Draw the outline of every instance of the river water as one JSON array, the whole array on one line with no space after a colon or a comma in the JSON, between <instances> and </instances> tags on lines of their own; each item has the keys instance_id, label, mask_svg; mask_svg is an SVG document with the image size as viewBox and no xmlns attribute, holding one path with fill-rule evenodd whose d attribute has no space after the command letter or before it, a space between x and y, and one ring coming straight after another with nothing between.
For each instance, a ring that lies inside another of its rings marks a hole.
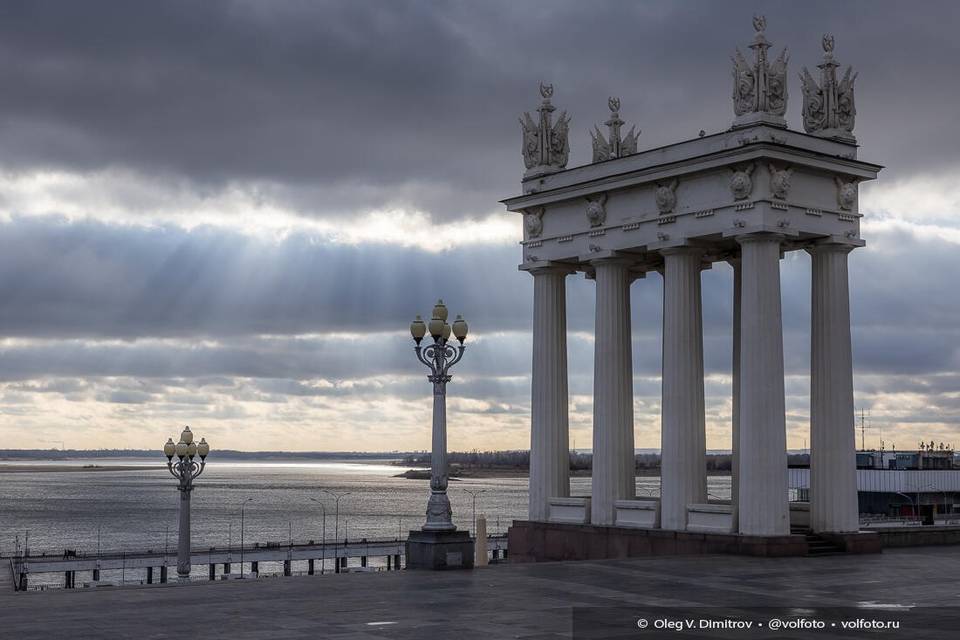
<instances>
[{"instance_id":1,"label":"river water","mask_svg":"<svg viewBox=\"0 0 960 640\"><path fill-rule=\"evenodd\" d=\"M244 505L244 542L299 542L325 539L393 539L423 524L430 481L392 477L405 469L390 465L388 460L372 462L220 462L212 460L197 480L192 499L192 547L240 545L241 505ZM99 546L105 551L176 549L179 497L167 468L141 459L96 459L49 463L58 466L139 466L143 470L43 471L0 473L0 556L12 555L17 541L29 536L30 553L62 554L65 548L94 554ZM512 520L527 517L527 478L452 479L448 491L457 527L472 529L473 499L466 489L484 491L476 499L477 514L487 514L489 534L504 533ZM709 477L708 487L711 497L730 498L730 477ZM637 478L638 497L659 494L659 477ZM590 478L572 478L572 495L590 495ZM338 520L335 500L323 490L348 494L340 500ZM62 581L62 576L51 576L51 585Z\"/></svg>"}]
</instances>

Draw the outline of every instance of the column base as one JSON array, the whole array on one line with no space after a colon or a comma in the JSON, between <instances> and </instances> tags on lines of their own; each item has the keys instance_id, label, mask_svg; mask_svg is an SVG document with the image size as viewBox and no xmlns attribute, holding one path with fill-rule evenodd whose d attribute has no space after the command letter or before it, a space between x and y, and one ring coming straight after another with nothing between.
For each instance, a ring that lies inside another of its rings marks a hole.
<instances>
[{"instance_id":1,"label":"column base","mask_svg":"<svg viewBox=\"0 0 960 640\"><path fill-rule=\"evenodd\" d=\"M444 570L449 569L472 569L474 565L474 543L468 531L435 531L411 530L405 544L406 562L408 569Z\"/></svg>"}]
</instances>

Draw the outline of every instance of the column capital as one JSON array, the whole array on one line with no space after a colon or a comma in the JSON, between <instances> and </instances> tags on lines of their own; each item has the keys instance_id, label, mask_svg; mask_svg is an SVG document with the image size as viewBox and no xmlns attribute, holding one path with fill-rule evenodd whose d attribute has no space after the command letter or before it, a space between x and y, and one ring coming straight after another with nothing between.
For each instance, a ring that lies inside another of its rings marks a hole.
<instances>
[{"instance_id":1,"label":"column capital","mask_svg":"<svg viewBox=\"0 0 960 640\"><path fill-rule=\"evenodd\" d=\"M534 276L544 274L550 274L567 275L577 272L577 267L568 263L553 261L539 261L537 262L528 262L518 265L518 270L527 272Z\"/></svg>"},{"instance_id":2,"label":"column capital","mask_svg":"<svg viewBox=\"0 0 960 640\"><path fill-rule=\"evenodd\" d=\"M701 256L706 253L706 249L702 247L690 245L682 245L678 246L661 248L657 251L661 256L674 255L697 255Z\"/></svg>"},{"instance_id":3,"label":"column capital","mask_svg":"<svg viewBox=\"0 0 960 640\"><path fill-rule=\"evenodd\" d=\"M775 241L778 243L782 243L786 236L782 234L769 232L759 232L755 233L749 233L742 235L734 236L735 241L740 245L756 242L768 242Z\"/></svg>"},{"instance_id":4,"label":"column capital","mask_svg":"<svg viewBox=\"0 0 960 640\"><path fill-rule=\"evenodd\" d=\"M809 254L835 252L849 253L854 249L861 245L857 245L844 242L835 241L831 239L826 239L822 241L818 241L807 246L803 249Z\"/></svg>"}]
</instances>

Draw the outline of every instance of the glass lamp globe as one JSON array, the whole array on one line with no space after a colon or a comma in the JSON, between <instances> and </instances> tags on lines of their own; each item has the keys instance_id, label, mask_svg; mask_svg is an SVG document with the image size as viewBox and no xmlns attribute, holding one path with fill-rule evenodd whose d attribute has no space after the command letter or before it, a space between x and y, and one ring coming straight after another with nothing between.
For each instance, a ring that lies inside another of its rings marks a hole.
<instances>
[{"instance_id":1,"label":"glass lamp globe","mask_svg":"<svg viewBox=\"0 0 960 640\"><path fill-rule=\"evenodd\" d=\"M426 334L427 328L420 315L417 315L415 320L411 324L410 329L413 339L419 344L422 339Z\"/></svg>"},{"instance_id":2,"label":"glass lamp globe","mask_svg":"<svg viewBox=\"0 0 960 640\"><path fill-rule=\"evenodd\" d=\"M193 442L193 435L190 430L189 426L185 426L185 427L181 435L181 441L189 445L189 444Z\"/></svg>"},{"instance_id":3,"label":"glass lamp globe","mask_svg":"<svg viewBox=\"0 0 960 640\"><path fill-rule=\"evenodd\" d=\"M187 455L188 451L188 446L185 442L181 441L175 445L175 452L178 457L182 459Z\"/></svg>"},{"instance_id":4,"label":"glass lamp globe","mask_svg":"<svg viewBox=\"0 0 960 640\"><path fill-rule=\"evenodd\" d=\"M468 330L467 323L463 319L461 315L458 315L452 326L452 330L454 335L458 340L462 344L466 338Z\"/></svg>"},{"instance_id":5,"label":"glass lamp globe","mask_svg":"<svg viewBox=\"0 0 960 640\"><path fill-rule=\"evenodd\" d=\"M433 309L432 317L440 319L442 321L446 321L448 317L448 312L447 308L441 298Z\"/></svg>"},{"instance_id":6,"label":"glass lamp globe","mask_svg":"<svg viewBox=\"0 0 960 640\"><path fill-rule=\"evenodd\" d=\"M442 339L445 341L449 339L451 332L451 325L445 322L444 322L443 326Z\"/></svg>"},{"instance_id":7,"label":"glass lamp globe","mask_svg":"<svg viewBox=\"0 0 960 640\"><path fill-rule=\"evenodd\" d=\"M190 458L192 458L196 456L198 448L197 443L191 442L187 447L187 453Z\"/></svg>"},{"instance_id":8,"label":"glass lamp globe","mask_svg":"<svg viewBox=\"0 0 960 640\"><path fill-rule=\"evenodd\" d=\"M164 455L170 459L175 455L176 451L176 446L171 437L167 439L169 440L164 444L163 449Z\"/></svg>"},{"instance_id":9,"label":"glass lamp globe","mask_svg":"<svg viewBox=\"0 0 960 640\"><path fill-rule=\"evenodd\" d=\"M429 331L431 336L436 340L441 338L443 332L443 328L446 323L440 318L435 317L430 320L429 325Z\"/></svg>"},{"instance_id":10,"label":"glass lamp globe","mask_svg":"<svg viewBox=\"0 0 960 640\"><path fill-rule=\"evenodd\" d=\"M201 438L200 442L197 446L197 452L203 460L209 453L209 444L205 440L205 438Z\"/></svg>"}]
</instances>

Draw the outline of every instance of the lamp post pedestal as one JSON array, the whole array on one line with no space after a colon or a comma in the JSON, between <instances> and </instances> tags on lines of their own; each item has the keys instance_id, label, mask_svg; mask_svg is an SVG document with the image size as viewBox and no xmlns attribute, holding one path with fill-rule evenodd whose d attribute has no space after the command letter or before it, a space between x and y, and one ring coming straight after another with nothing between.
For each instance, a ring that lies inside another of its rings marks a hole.
<instances>
[{"instance_id":1,"label":"lamp post pedestal","mask_svg":"<svg viewBox=\"0 0 960 640\"><path fill-rule=\"evenodd\" d=\"M410 530L405 544L406 564L408 569L444 570L449 569L472 569L474 565L474 542L468 531L450 530L421 530Z\"/></svg>"}]
</instances>

